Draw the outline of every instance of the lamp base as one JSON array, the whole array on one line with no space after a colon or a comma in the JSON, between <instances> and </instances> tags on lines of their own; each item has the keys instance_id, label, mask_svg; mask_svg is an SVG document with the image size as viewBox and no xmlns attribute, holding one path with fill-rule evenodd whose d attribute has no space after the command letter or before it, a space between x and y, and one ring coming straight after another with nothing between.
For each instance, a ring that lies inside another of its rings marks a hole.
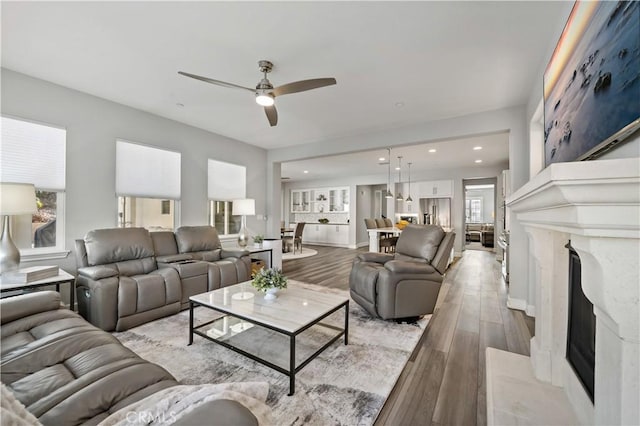
<instances>
[{"instance_id":1,"label":"lamp base","mask_svg":"<svg viewBox=\"0 0 640 426\"><path fill-rule=\"evenodd\" d=\"M246 216L243 215L242 218L241 223L241 227L238 233L238 238L237 242L239 247L245 248L248 244L249 240L249 233L246 224Z\"/></svg>"},{"instance_id":2,"label":"lamp base","mask_svg":"<svg viewBox=\"0 0 640 426\"><path fill-rule=\"evenodd\" d=\"M0 273L16 270L19 268L20 260L20 253L11 238L10 231L9 216L3 216L3 229L0 238Z\"/></svg>"}]
</instances>

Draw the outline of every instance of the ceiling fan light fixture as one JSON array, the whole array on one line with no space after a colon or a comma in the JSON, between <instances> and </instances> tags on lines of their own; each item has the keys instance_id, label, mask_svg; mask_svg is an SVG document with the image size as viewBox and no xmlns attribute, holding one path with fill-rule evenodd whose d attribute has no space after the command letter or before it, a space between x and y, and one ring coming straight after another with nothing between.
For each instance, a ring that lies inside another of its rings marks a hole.
<instances>
[{"instance_id":1,"label":"ceiling fan light fixture","mask_svg":"<svg viewBox=\"0 0 640 426\"><path fill-rule=\"evenodd\" d=\"M272 94L268 93L260 93L256 94L256 103L262 106L266 107L273 106L275 102L274 96Z\"/></svg>"}]
</instances>

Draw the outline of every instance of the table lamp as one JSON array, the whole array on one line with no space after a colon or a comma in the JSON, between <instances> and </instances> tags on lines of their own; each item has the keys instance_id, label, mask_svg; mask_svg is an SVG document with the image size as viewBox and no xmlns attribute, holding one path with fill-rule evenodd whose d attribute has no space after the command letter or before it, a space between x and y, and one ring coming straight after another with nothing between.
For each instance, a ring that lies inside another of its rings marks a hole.
<instances>
[{"instance_id":1,"label":"table lamp","mask_svg":"<svg viewBox=\"0 0 640 426\"><path fill-rule=\"evenodd\" d=\"M249 233L246 224L246 216L251 215L251 216L255 215L255 199L241 199L237 200L233 200L232 209L232 215L242 215L241 223L241 227L238 234L238 245L243 248L247 246L249 239Z\"/></svg>"},{"instance_id":2,"label":"table lamp","mask_svg":"<svg viewBox=\"0 0 640 426\"><path fill-rule=\"evenodd\" d=\"M20 253L11 238L10 227L10 216L29 214L37 212L35 189L33 184L0 182L0 215L3 216L3 225L2 234L0 237L0 273L18 269L20 262Z\"/></svg>"}]
</instances>

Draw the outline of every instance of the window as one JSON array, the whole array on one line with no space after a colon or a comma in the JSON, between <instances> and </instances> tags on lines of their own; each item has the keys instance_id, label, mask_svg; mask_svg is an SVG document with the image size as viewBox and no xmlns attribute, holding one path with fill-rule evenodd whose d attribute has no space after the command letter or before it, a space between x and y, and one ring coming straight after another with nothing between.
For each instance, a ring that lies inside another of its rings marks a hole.
<instances>
[{"instance_id":1,"label":"window","mask_svg":"<svg viewBox=\"0 0 640 426\"><path fill-rule=\"evenodd\" d=\"M118 227L143 227L151 231L172 230L177 226L178 218L176 212L180 197L180 183L181 157L180 153L118 140L116 144L116 192L118 196Z\"/></svg>"},{"instance_id":2,"label":"window","mask_svg":"<svg viewBox=\"0 0 640 426\"><path fill-rule=\"evenodd\" d=\"M483 223L482 210L482 199L465 199L465 217L467 223Z\"/></svg>"},{"instance_id":3,"label":"window","mask_svg":"<svg viewBox=\"0 0 640 426\"><path fill-rule=\"evenodd\" d=\"M36 188L37 213L30 215L12 216L11 221L12 239L22 254L23 260L38 259L42 255L64 251L64 202L66 159L66 130L56 127L2 116L2 138L0 142L0 180L7 182L32 183Z\"/></svg>"},{"instance_id":4,"label":"window","mask_svg":"<svg viewBox=\"0 0 640 426\"><path fill-rule=\"evenodd\" d=\"M229 235L234 235L238 233L241 223L241 216L236 215L232 215L232 200L246 198L246 167L219 161L208 159L208 187L209 209L209 222L211 226L215 227L220 236Z\"/></svg>"}]
</instances>

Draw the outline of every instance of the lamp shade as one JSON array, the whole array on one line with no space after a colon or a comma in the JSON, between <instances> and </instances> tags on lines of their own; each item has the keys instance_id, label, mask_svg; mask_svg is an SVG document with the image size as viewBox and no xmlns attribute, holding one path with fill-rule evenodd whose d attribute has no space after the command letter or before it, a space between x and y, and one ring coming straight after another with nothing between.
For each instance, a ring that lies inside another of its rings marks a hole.
<instances>
[{"instance_id":1,"label":"lamp shade","mask_svg":"<svg viewBox=\"0 0 640 426\"><path fill-rule=\"evenodd\" d=\"M35 188L33 184L0 182L0 215L4 215L11 216L16 215L31 214L37 212L37 206L36 201Z\"/></svg>"},{"instance_id":2,"label":"lamp shade","mask_svg":"<svg viewBox=\"0 0 640 426\"><path fill-rule=\"evenodd\" d=\"M246 215L250 216L255 215L255 199L240 199L238 200L233 200L232 209L232 215Z\"/></svg>"}]
</instances>

